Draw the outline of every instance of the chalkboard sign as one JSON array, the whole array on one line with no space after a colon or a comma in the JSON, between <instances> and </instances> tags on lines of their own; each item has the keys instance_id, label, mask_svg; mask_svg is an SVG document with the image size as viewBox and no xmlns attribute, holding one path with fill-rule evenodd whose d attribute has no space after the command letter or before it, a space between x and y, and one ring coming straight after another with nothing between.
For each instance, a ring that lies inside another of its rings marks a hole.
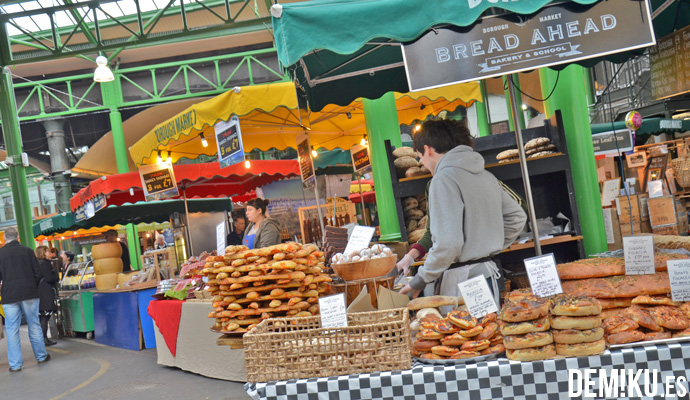
<instances>
[{"instance_id":1,"label":"chalkboard sign","mask_svg":"<svg viewBox=\"0 0 690 400\"><path fill-rule=\"evenodd\" d=\"M167 163L160 164L144 165L139 168L139 170L146 201L157 200L171 197L175 197L179 195L172 165Z\"/></svg>"},{"instance_id":2,"label":"chalkboard sign","mask_svg":"<svg viewBox=\"0 0 690 400\"><path fill-rule=\"evenodd\" d=\"M354 171L358 172L365 169L371 165L370 159L368 151L368 147L363 145L355 145L350 149L353 165Z\"/></svg>"},{"instance_id":3,"label":"chalkboard sign","mask_svg":"<svg viewBox=\"0 0 690 400\"><path fill-rule=\"evenodd\" d=\"M298 158L300 166L301 176L305 187L309 187L313 186L314 176L314 167L313 160L311 156L311 148L308 135L306 134L302 134L296 137L297 143Z\"/></svg>"},{"instance_id":4,"label":"chalkboard sign","mask_svg":"<svg viewBox=\"0 0 690 400\"><path fill-rule=\"evenodd\" d=\"M244 153L240 128L239 119L237 116L233 116L229 121L220 121L215 126L215 132L218 151L218 160L222 168L244 161Z\"/></svg>"},{"instance_id":5,"label":"chalkboard sign","mask_svg":"<svg viewBox=\"0 0 690 400\"><path fill-rule=\"evenodd\" d=\"M690 91L690 27L686 27L669 35L657 40L657 45L650 48L649 52L650 60L650 78L652 97L654 100L658 100L674 96L678 94Z\"/></svg>"}]
</instances>

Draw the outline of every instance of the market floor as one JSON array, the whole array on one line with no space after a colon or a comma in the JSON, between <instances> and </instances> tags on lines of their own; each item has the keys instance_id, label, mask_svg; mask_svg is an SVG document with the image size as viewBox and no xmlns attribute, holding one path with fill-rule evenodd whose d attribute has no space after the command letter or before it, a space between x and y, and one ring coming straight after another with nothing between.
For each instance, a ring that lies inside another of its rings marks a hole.
<instances>
[{"instance_id":1,"label":"market floor","mask_svg":"<svg viewBox=\"0 0 690 400\"><path fill-rule=\"evenodd\" d=\"M52 357L51 361L38 365L34 357L30 346L26 325L20 329L24 363L21 373L10 373L7 358L7 339L0 339L0 398L5 399L49 400L66 399L84 400L111 399L124 400L173 399L204 400L250 400L243 388L243 383L218 380L183 371L179 369L157 365L156 349L151 349L138 352L96 344L93 340L79 339L60 339L58 344L47 349Z\"/></svg>"}]
</instances>

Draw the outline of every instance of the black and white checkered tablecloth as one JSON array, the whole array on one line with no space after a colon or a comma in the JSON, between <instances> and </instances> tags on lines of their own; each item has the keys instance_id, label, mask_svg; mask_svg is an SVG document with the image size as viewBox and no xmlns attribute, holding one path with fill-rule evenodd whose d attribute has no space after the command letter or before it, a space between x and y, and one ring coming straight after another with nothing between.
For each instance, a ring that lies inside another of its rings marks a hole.
<instances>
[{"instance_id":1,"label":"black and white checkered tablecloth","mask_svg":"<svg viewBox=\"0 0 690 400\"><path fill-rule=\"evenodd\" d=\"M255 399L298 400L337 400L380 399L403 400L422 399L426 400L463 399L477 400L500 399L533 400L556 400L568 398L569 369L641 370L645 369L656 370L659 381L658 395L653 397L637 396L616 398L633 399L644 398L669 399L661 396L665 391L660 387L668 375L686 378L690 369L690 342L653 345L611 350L597 356L558 359L532 362L515 362L502 358L497 360L472 364L452 366L436 366L416 363L411 370L283 381L264 383L245 383L245 390Z\"/></svg>"}]
</instances>

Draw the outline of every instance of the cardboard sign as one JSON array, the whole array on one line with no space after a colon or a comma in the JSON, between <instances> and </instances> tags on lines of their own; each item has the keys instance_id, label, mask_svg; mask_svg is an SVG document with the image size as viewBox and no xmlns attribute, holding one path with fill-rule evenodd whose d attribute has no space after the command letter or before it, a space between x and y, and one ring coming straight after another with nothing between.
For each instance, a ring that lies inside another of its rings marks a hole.
<instances>
[{"instance_id":1,"label":"cardboard sign","mask_svg":"<svg viewBox=\"0 0 690 400\"><path fill-rule=\"evenodd\" d=\"M218 159L221 168L226 167L244 161L245 157L242 141L239 119L237 116L233 116L229 121L220 121L214 126L218 153Z\"/></svg>"},{"instance_id":2,"label":"cardboard sign","mask_svg":"<svg viewBox=\"0 0 690 400\"><path fill-rule=\"evenodd\" d=\"M225 226L225 222L222 222L216 226L217 251L218 255L222 255L225 254L226 240Z\"/></svg>"},{"instance_id":3,"label":"cardboard sign","mask_svg":"<svg viewBox=\"0 0 690 400\"><path fill-rule=\"evenodd\" d=\"M690 260L668 260L667 264L672 295L672 300L677 302L690 301Z\"/></svg>"},{"instance_id":4,"label":"cardboard sign","mask_svg":"<svg viewBox=\"0 0 690 400\"><path fill-rule=\"evenodd\" d=\"M370 158L369 156L368 147L363 145L354 145L350 150L354 170L357 172L361 171L371 166Z\"/></svg>"},{"instance_id":5,"label":"cardboard sign","mask_svg":"<svg viewBox=\"0 0 690 400\"><path fill-rule=\"evenodd\" d=\"M612 202L616 200L618 196L620 187L620 177L614 179L605 181L603 184L602 195L602 206L610 206Z\"/></svg>"},{"instance_id":6,"label":"cardboard sign","mask_svg":"<svg viewBox=\"0 0 690 400\"><path fill-rule=\"evenodd\" d=\"M348 327L348 323L346 311L346 301L344 292L335 295L319 298L319 306L321 321L321 327L324 328Z\"/></svg>"},{"instance_id":7,"label":"cardboard sign","mask_svg":"<svg viewBox=\"0 0 690 400\"><path fill-rule=\"evenodd\" d=\"M308 135L306 134L297 135L296 142L297 140L297 147L298 159L300 166L301 177L305 187L312 187L314 183L314 166L311 154L311 147Z\"/></svg>"},{"instance_id":8,"label":"cardboard sign","mask_svg":"<svg viewBox=\"0 0 690 400\"><path fill-rule=\"evenodd\" d=\"M493 296L488 286L486 279L482 276L477 276L477 277L467 280L458 284L459 290L471 315L476 318L480 318L492 312L498 312L498 308L496 304Z\"/></svg>"},{"instance_id":9,"label":"cardboard sign","mask_svg":"<svg viewBox=\"0 0 690 400\"><path fill-rule=\"evenodd\" d=\"M524 260L526 272L527 272L532 292L539 297L546 297L562 293L562 289L560 279L557 272L556 264L554 255L551 253L546 255L530 258Z\"/></svg>"},{"instance_id":10,"label":"cardboard sign","mask_svg":"<svg viewBox=\"0 0 690 400\"><path fill-rule=\"evenodd\" d=\"M655 274L654 246L653 241L653 236L649 235L647 236L628 236L623 238L623 243L626 275Z\"/></svg>"},{"instance_id":11,"label":"cardboard sign","mask_svg":"<svg viewBox=\"0 0 690 400\"><path fill-rule=\"evenodd\" d=\"M414 41L402 45L404 63L410 92L449 84L478 80L555 65L646 47L655 44L655 38L651 23L648 1L611 0L598 2L584 7L570 2L549 5L530 15L518 15L511 13L479 19L473 25L465 27L446 27L433 29Z\"/></svg>"},{"instance_id":12,"label":"cardboard sign","mask_svg":"<svg viewBox=\"0 0 690 400\"><path fill-rule=\"evenodd\" d=\"M175 178L172 164L166 163L154 164L143 165L139 167L139 171L146 201L157 200L178 196L179 194Z\"/></svg>"},{"instance_id":13,"label":"cardboard sign","mask_svg":"<svg viewBox=\"0 0 690 400\"><path fill-rule=\"evenodd\" d=\"M352 251L358 251L365 248L368 248L375 231L375 227L356 225L353 230L353 231L348 240L348 242L343 254L348 254Z\"/></svg>"}]
</instances>

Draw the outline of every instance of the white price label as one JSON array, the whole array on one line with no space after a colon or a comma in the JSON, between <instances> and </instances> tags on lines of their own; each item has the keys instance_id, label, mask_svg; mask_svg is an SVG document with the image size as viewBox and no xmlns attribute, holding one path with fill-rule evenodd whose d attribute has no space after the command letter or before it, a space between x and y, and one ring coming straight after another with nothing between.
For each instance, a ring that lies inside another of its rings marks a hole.
<instances>
[{"instance_id":1,"label":"white price label","mask_svg":"<svg viewBox=\"0 0 690 400\"><path fill-rule=\"evenodd\" d=\"M545 255L531 258L524 260L526 270L532 291L537 296L542 297L546 297L562 293L561 283L557 271L555 259L553 253Z\"/></svg>"},{"instance_id":2,"label":"white price label","mask_svg":"<svg viewBox=\"0 0 690 400\"><path fill-rule=\"evenodd\" d=\"M348 254L352 251L358 251L363 249L368 248L375 231L375 227L364 226L358 225L354 227L349 239L343 254Z\"/></svg>"},{"instance_id":3,"label":"white price label","mask_svg":"<svg viewBox=\"0 0 690 400\"><path fill-rule=\"evenodd\" d=\"M625 275L655 274L655 268L653 236L648 235L646 236L628 236L623 238L625 266Z\"/></svg>"},{"instance_id":4,"label":"white price label","mask_svg":"<svg viewBox=\"0 0 690 400\"><path fill-rule=\"evenodd\" d=\"M347 327L348 325L346 310L345 293L319 298L319 309L321 320L321 328L328 328Z\"/></svg>"},{"instance_id":5,"label":"white price label","mask_svg":"<svg viewBox=\"0 0 690 400\"><path fill-rule=\"evenodd\" d=\"M459 290L471 315L476 318L480 318L490 313L498 312L498 308L492 295L486 280L483 276L479 276L460 283L458 285Z\"/></svg>"},{"instance_id":6,"label":"white price label","mask_svg":"<svg viewBox=\"0 0 690 400\"><path fill-rule=\"evenodd\" d=\"M217 244L217 251L218 255L224 255L225 253L225 243L226 239L225 228L225 222L218 224L216 228Z\"/></svg>"},{"instance_id":7,"label":"white price label","mask_svg":"<svg viewBox=\"0 0 690 400\"><path fill-rule=\"evenodd\" d=\"M669 260L667 263L672 296L672 300L677 302L690 301L690 260Z\"/></svg>"}]
</instances>

